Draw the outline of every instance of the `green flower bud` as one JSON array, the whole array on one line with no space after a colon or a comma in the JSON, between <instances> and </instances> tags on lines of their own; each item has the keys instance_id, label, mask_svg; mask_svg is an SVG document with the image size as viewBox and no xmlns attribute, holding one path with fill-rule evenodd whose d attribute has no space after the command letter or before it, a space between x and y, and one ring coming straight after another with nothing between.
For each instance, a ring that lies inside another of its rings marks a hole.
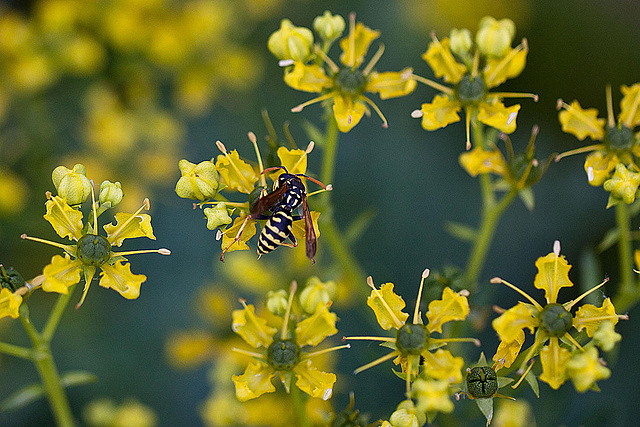
<instances>
[{"instance_id":1,"label":"green flower bud","mask_svg":"<svg viewBox=\"0 0 640 427\"><path fill-rule=\"evenodd\" d=\"M268 42L268 47L274 56L280 60L306 61L312 52L313 42L313 33L307 28L294 26L292 22L287 19L283 19L279 30L270 35Z\"/></svg>"},{"instance_id":2,"label":"green flower bud","mask_svg":"<svg viewBox=\"0 0 640 427\"><path fill-rule=\"evenodd\" d=\"M476 42L481 53L486 56L500 57L506 53L507 49L511 46L516 30L514 22L508 19L497 20L489 16L482 18L479 24L479 29L476 35Z\"/></svg>"},{"instance_id":3,"label":"green flower bud","mask_svg":"<svg viewBox=\"0 0 640 427\"><path fill-rule=\"evenodd\" d=\"M106 207L113 207L120 203L123 197L123 193L120 182L111 183L109 180L106 180L101 183L99 191L99 199L100 203L105 205L108 203L110 204Z\"/></svg>"},{"instance_id":4,"label":"green flower bud","mask_svg":"<svg viewBox=\"0 0 640 427\"><path fill-rule=\"evenodd\" d=\"M86 168L80 164L75 164L72 171L64 166L57 166L52 173L52 180L59 196L64 197L69 205L77 205L85 202L91 193L91 182L86 176Z\"/></svg>"},{"instance_id":5,"label":"green flower bud","mask_svg":"<svg viewBox=\"0 0 640 427\"><path fill-rule=\"evenodd\" d=\"M325 11L323 15L315 18L313 22L313 28L325 42L331 42L340 37L345 29L345 22L341 15L331 15L330 11Z\"/></svg>"},{"instance_id":6,"label":"green flower bud","mask_svg":"<svg viewBox=\"0 0 640 427\"><path fill-rule=\"evenodd\" d=\"M204 212L207 218L207 228L210 230L214 230L218 227L222 225L230 224L232 222L232 218L228 214L227 208L225 203L217 203L214 207L210 208L205 208Z\"/></svg>"},{"instance_id":7,"label":"green flower bud","mask_svg":"<svg viewBox=\"0 0 640 427\"><path fill-rule=\"evenodd\" d=\"M305 313L310 314L314 313L319 303L320 304L325 305L330 302L335 295L336 290L336 286L335 282L331 281L324 283L320 281L317 277L312 277L307 282L307 284L300 294L299 297L300 304Z\"/></svg>"},{"instance_id":8,"label":"green flower bud","mask_svg":"<svg viewBox=\"0 0 640 427\"><path fill-rule=\"evenodd\" d=\"M219 174L213 162L209 161L203 161L196 165L182 158L178 165L182 175L176 184L175 191L179 197L200 200L205 200L213 198L217 192L219 185Z\"/></svg>"},{"instance_id":9,"label":"green flower bud","mask_svg":"<svg viewBox=\"0 0 640 427\"><path fill-rule=\"evenodd\" d=\"M396 410L392 414L389 419L389 423L394 427L417 427L423 425L427 418L422 414L418 413L413 402L410 400L405 400L399 404ZM422 421L418 415L422 415Z\"/></svg>"},{"instance_id":10,"label":"green flower bud","mask_svg":"<svg viewBox=\"0 0 640 427\"><path fill-rule=\"evenodd\" d=\"M266 306L269 311L275 315L279 316L283 316L285 314L288 304L288 296L286 290L282 289L276 291L269 291L267 295L267 299Z\"/></svg>"},{"instance_id":11,"label":"green flower bud","mask_svg":"<svg viewBox=\"0 0 640 427\"><path fill-rule=\"evenodd\" d=\"M451 51L460 57L463 58L469 57L471 53L471 49L473 44L473 40L471 32L467 28L459 29L453 28L450 33L450 47Z\"/></svg>"}]
</instances>

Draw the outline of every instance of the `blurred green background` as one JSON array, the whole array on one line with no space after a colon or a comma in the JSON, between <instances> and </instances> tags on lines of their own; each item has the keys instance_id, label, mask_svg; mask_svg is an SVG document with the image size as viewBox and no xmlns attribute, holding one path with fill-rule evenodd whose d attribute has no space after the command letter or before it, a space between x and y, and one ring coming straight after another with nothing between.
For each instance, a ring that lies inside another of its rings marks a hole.
<instances>
[{"instance_id":1,"label":"blurred green background","mask_svg":"<svg viewBox=\"0 0 640 427\"><path fill-rule=\"evenodd\" d=\"M188 372L171 368L165 358L165 340L177 330L204 326L193 303L202 284L227 281L214 233L206 230L203 215L173 193L180 157L196 162L218 155L214 142L218 139L247 158L254 158L246 133L266 134L260 111L266 107L277 130L287 121L299 145L306 145L303 120L322 126L320 105L310 106L301 113L290 113L290 108L310 98L285 86L281 70L266 48L266 40L285 16L299 26L311 26L314 17L328 10L346 17L352 11L368 26L381 31L386 50L376 69L394 71L410 65L419 76L434 77L420 55L425 52L432 29L442 38L453 27L475 30L481 16L510 17L517 25L516 40L526 36L530 49L526 70L499 90L538 93L539 103L523 99L516 132L510 138L522 150L535 123L540 126L536 152L538 159L582 145L572 136L561 132L555 107L557 97L605 112L605 85L611 83L617 112L620 85L638 82L640 59L640 8L635 1L408 1L350 1L254 0L211 2L220 8L220 27L188 57L162 57L163 49L179 49L180 41L158 45L159 57L142 59L124 41L118 46L117 35L96 31L97 40L112 40L95 70L56 70L48 83L21 91L9 103L12 57L3 55L0 87L3 115L0 131L0 167L3 177L9 174L20 184L0 188L5 207L0 214L0 262L15 266L26 277L36 276L56 252L53 248L19 240L20 233L55 239L54 232L42 218L45 191L51 191L50 171L60 164L86 163L89 177L122 181L127 201L137 207L144 196L150 197L156 245L172 249L171 257L141 256L131 259L133 272L147 274L139 299L128 302L115 293L94 286L81 310L67 310L52 349L60 370L83 369L98 374L100 382L68 390L76 416L88 402L105 395L119 401L131 396L154 409L162 426L201 425L198 409L210 392L206 366ZM378 103L390 122L383 130L377 117L366 118L348 134L341 135L333 196L338 224L345 225L365 208L374 208L377 216L354 250L366 273L380 283L391 281L412 308L422 269L465 264L469 246L449 236L442 226L447 220L476 225L480 207L479 184L458 166L457 157L465 149L463 124L427 133L409 113L431 99L435 91L422 85L410 96ZM551 251L554 239L560 240L576 282L582 251L595 245L614 224L614 211L605 209L608 195L602 189L589 186L583 169L584 156L573 156L553 165L534 190L537 204L531 213L517 200L502 219L482 276L484 287L490 277L501 276L538 298L542 294L532 288L536 258ZM544 383L539 400L527 388L520 394L533 405L537 425L635 425L640 413L636 395L640 372L635 363L640 346L639 308L617 327L624 339L610 365L613 377L600 383L601 393L577 394L569 382L554 392ZM357 407L371 414L371 420L388 417L402 398L402 385L385 365L352 377L352 369L380 355L376 346L363 344L341 353L334 406L345 407L349 390L355 391ZM131 112L119 125L138 128L125 158L104 150L112 129L102 124L93 107L110 103L109 92L127 101L116 110ZM4 356L0 357L0 400L38 377L31 363ZM0 414L0 425L45 425L53 422L46 401L40 401L14 413ZM372 315L362 299L350 312L340 312L339 335L380 333L370 329ZM30 20L42 1L2 3L0 23L15 11ZM0 319L0 336L3 341L27 343L17 320ZM613 293L618 275L615 248L602 253L602 273L612 277L607 294ZM43 318L56 297L42 293L29 304L36 321ZM153 1L166 9L159 23L170 23L189 2ZM509 308L517 299L516 293L500 289L490 303ZM492 355L499 341L489 328L481 337L485 353ZM484 425L475 405L466 400L456 404L476 417L470 425ZM176 91L188 72L195 72L193 90ZM562 291L566 301L579 293L577 289ZM142 1L107 1L132 7ZM207 99L188 103L195 92ZM309 170L319 171L311 154ZM51 49L51 40L39 40L47 49ZM215 89L204 83L197 79L216 82Z\"/></svg>"}]
</instances>

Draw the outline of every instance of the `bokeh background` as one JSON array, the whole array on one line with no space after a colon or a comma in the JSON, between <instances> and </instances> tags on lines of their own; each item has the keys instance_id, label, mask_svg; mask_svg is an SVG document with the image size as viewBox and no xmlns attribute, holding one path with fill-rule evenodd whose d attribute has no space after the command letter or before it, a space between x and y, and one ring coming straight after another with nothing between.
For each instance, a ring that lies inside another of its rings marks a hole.
<instances>
[{"instance_id":1,"label":"bokeh background","mask_svg":"<svg viewBox=\"0 0 640 427\"><path fill-rule=\"evenodd\" d=\"M53 190L49 175L55 166L84 162L92 179L122 181L127 209L136 208L145 196L151 197L153 224L158 246L172 249L171 257L144 256L131 259L133 270L148 276L139 299L128 302L115 293L94 286L81 310L67 310L52 348L60 370L82 369L97 373L100 382L68 390L76 415L90 402L104 395L120 402L131 396L155 410L161 426L202 425L199 409L211 391L208 363L191 370L176 369L166 360L165 343L175 331L209 327L198 311L199 290L211 282L230 287L234 272L217 260L220 249L214 233L206 230L203 215L173 193L180 157L196 162L217 156L216 139L251 159L254 155L245 133L267 134L260 112L266 107L277 130L286 121L299 144L305 146L304 119L322 126L320 106L312 106L295 115L288 110L309 97L286 86L277 63L266 49L266 40L285 17L307 28L325 9L345 16L355 10L358 20L381 32L386 51L376 68L390 71L413 65L416 74L433 77L420 55L426 50L431 30L444 37L452 27L475 29L481 16L510 17L517 25L516 39L527 37L530 48L527 65L520 77L507 82L500 90L538 93L540 102L523 101L513 142L523 148L535 123L540 126L536 152L540 158L580 146L572 136L561 133L554 104L559 97L605 111L605 84L611 83L617 109L620 85L640 80L640 4L629 0L556 2L549 0L450 1L160 0L119 0L85 1L39 0L0 2L0 262L15 266L26 277L37 276L56 250L19 239L20 233L55 239L54 232L43 219L45 191ZM412 307L422 269L465 263L469 248L445 232L445 220L477 225L480 203L478 183L458 166L457 157L464 148L464 129L461 124L428 133L409 114L435 94L422 84L412 95L379 103L391 125L385 131L376 117L366 119L340 140L333 197L340 226L369 208L377 215L354 249L366 273L380 283L391 281ZM496 274L541 297L532 287L535 259L550 252L556 238L572 266L572 280L579 281L578 267L584 250L595 246L614 223L614 211L605 209L608 194L587 184L581 155L554 163L535 190L536 208L531 213L517 200L502 219L482 276L484 283ZM624 339L610 362L613 377L600 383L601 393L577 394L568 382L557 392L542 384L540 400L527 389L520 395L532 404L537 425L634 425L640 414L637 398L640 311L636 308L618 328ZM387 418L401 398L402 385L384 365L353 377L352 369L380 355L376 345L360 345L340 354L338 369L342 372L333 402L338 408L346 406L350 389L355 391L357 407L377 418ZM30 362L0 357L0 400L38 377ZM340 334L380 333L371 329L372 314L361 300L350 310L338 311ZM41 400L15 413L0 413L0 425L45 425L52 422L47 403ZM17 320L0 320L0 340L27 343ZM42 293L29 304L35 321L42 320L56 297ZM614 248L601 254L602 274L610 274L612 294L618 277ZM491 302L508 308L518 299L515 293L501 289ZM480 335L485 353L493 355L498 339L489 331ZM475 417L469 425L484 425L474 404L464 401L458 404ZM309 170L318 170L312 154ZM289 283L273 283L274 290Z\"/></svg>"}]
</instances>

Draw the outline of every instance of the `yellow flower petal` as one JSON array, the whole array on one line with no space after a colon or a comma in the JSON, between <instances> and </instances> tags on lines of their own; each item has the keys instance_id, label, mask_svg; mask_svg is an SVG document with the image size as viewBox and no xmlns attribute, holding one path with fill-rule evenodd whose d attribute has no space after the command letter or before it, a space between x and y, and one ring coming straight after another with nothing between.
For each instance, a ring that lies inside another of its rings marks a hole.
<instances>
[{"instance_id":1,"label":"yellow flower petal","mask_svg":"<svg viewBox=\"0 0 640 427\"><path fill-rule=\"evenodd\" d=\"M340 60L345 66L354 68L359 66L362 63L371 43L380 36L380 32L376 30L373 30L358 22L353 30L345 37L341 39L339 43L342 50ZM349 40L354 40L353 45Z\"/></svg>"},{"instance_id":2,"label":"yellow flower petal","mask_svg":"<svg viewBox=\"0 0 640 427\"><path fill-rule=\"evenodd\" d=\"M324 400L328 400L332 394L334 384L336 380L336 375L332 373L323 372L314 367L310 359L307 359L300 362L294 369L294 371L297 377L296 386L301 390L313 397L320 398Z\"/></svg>"},{"instance_id":3,"label":"yellow flower petal","mask_svg":"<svg viewBox=\"0 0 640 427\"><path fill-rule=\"evenodd\" d=\"M6 288L2 288L0 292L0 319L4 317L9 316L15 319L19 317L19 313L18 310L22 302L22 296L15 294Z\"/></svg>"},{"instance_id":4,"label":"yellow flower petal","mask_svg":"<svg viewBox=\"0 0 640 427\"><path fill-rule=\"evenodd\" d=\"M297 90L315 93L320 93L323 89L331 87L333 84L332 80L326 75L323 68L315 64L307 65L301 62L296 62L293 67L285 72L284 80L287 85Z\"/></svg>"},{"instance_id":5,"label":"yellow flower petal","mask_svg":"<svg viewBox=\"0 0 640 427\"><path fill-rule=\"evenodd\" d=\"M509 134L515 131L517 114L520 108L519 103L507 108L496 96L480 104L477 119L483 123L499 130L505 133Z\"/></svg>"},{"instance_id":6,"label":"yellow flower petal","mask_svg":"<svg viewBox=\"0 0 640 427\"><path fill-rule=\"evenodd\" d=\"M453 411L454 406L449 396L449 383L445 380L425 380L419 379L414 382L412 388L412 394L416 401L416 409L420 412L439 412L448 413Z\"/></svg>"},{"instance_id":7,"label":"yellow flower petal","mask_svg":"<svg viewBox=\"0 0 640 427\"><path fill-rule=\"evenodd\" d=\"M426 316L428 319L427 329L430 333L435 332L442 333L442 325L447 322L454 320L464 320L469 313L469 307L467 298L453 291L448 287L444 288L441 300L435 300L430 302Z\"/></svg>"},{"instance_id":8,"label":"yellow flower petal","mask_svg":"<svg viewBox=\"0 0 640 427\"><path fill-rule=\"evenodd\" d=\"M466 67L456 61L449 47L449 39L445 37L439 43L431 42L426 53L421 56L429 65L432 69L436 77L441 78L450 83L458 83L467 71Z\"/></svg>"},{"instance_id":9,"label":"yellow flower petal","mask_svg":"<svg viewBox=\"0 0 640 427\"><path fill-rule=\"evenodd\" d=\"M242 234L239 240L231 245L242 225L246 216L242 215L238 217L236 217L232 225L223 230L221 247L226 248L230 245L226 252L230 252L238 250L248 250L249 246L245 243L249 240L256 234L256 220L249 220L246 225Z\"/></svg>"},{"instance_id":10,"label":"yellow flower petal","mask_svg":"<svg viewBox=\"0 0 640 427\"><path fill-rule=\"evenodd\" d=\"M493 361L496 362L496 371L503 367L509 368L513 364L519 353L525 340L524 330L520 329L516 334L515 340L511 341L506 341L502 340L499 345L493 358Z\"/></svg>"},{"instance_id":11,"label":"yellow flower petal","mask_svg":"<svg viewBox=\"0 0 640 427\"><path fill-rule=\"evenodd\" d=\"M274 392L275 388L270 380L275 376L275 371L267 364L260 362L253 362L248 365L245 371L241 376L233 375L232 379L235 385L237 399L242 402L256 398L266 393Z\"/></svg>"},{"instance_id":12,"label":"yellow flower petal","mask_svg":"<svg viewBox=\"0 0 640 427\"><path fill-rule=\"evenodd\" d=\"M538 258L535 264L538 270L534 280L534 288L545 290L545 296L547 303L556 303L559 290L563 287L572 287L573 285L569 278L568 274L571 267L566 260L564 256L551 252L547 256Z\"/></svg>"},{"instance_id":13,"label":"yellow flower petal","mask_svg":"<svg viewBox=\"0 0 640 427\"><path fill-rule=\"evenodd\" d=\"M216 163L216 168L220 175L221 180L228 190L233 190L245 193L250 194L259 178L253 167L240 158L236 149L228 153L229 158L222 154L218 156ZM236 171L236 167L239 170L241 175ZM233 163L231 165L229 157Z\"/></svg>"},{"instance_id":14,"label":"yellow flower petal","mask_svg":"<svg viewBox=\"0 0 640 427\"><path fill-rule=\"evenodd\" d=\"M620 103L620 107L621 111L619 117L619 122L624 124L629 127L632 128L640 124L640 83L637 83L629 87L625 85L621 85L621 91L623 95L623 98Z\"/></svg>"},{"instance_id":15,"label":"yellow flower petal","mask_svg":"<svg viewBox=\"0 0 640 427\"><path fill-rule=\"evenodd\" d=\"M611 374L610 370L600 362L597 349L592 347L583 352L577 352L566 365L566 373L573 382L575 387L578 392L584 392L588 390L599 380L609 378Z\"/></svg>"},{"instance_id":16,"label":"yellow flower petal","mask_svg":"<svg viewBox=\"0 0 640 427\"><path fill-rule=\"evenodd\" d=\"M522 72L525 67L528 49L521 50L512 56L511 55L514 49L509 48L502 58L489 58L483 72L487 88L493 88L503 83L508 79L516 77ZM505 65L504 61L508 61Z\"/></svg>"},{"instance_id":17,"label":"yellow flower petal","mask_svg":"<svg viewBox=\"0 0 640 427\"><path fill-rule=\"evenodd\" d=\"M603 184L605 180L609 177L610 173L616 166L620 162L617 156L613 153L607 153L606 155L600 151L596 151L591 153L587 156L584 164L584 168L589 180L589 184L593 186L599 186Z\"/></svg>"},{"instance_id":18,"label":"yellow flower petal","mask_svg":"<svg viewBox=\"0 0 640 427\"><path fill-rule=\"evenodd\" d=\"M369 111L367 107L364 103L357 100L354 100L349 97L344 97L337 94L333 97L334 101L333 109L335 118L337 122L339 130L345 133L351 130L355 126L357 125L365 113Z\"/></svg>"},{"instance_id":19,"label":"yellow flower petal","mask_svg":"<svg viewBox=\"0 0 640 427\"><path fill-rule=\"evenodd\" d=\"M401 311L406 305L402 298L393 292L394 283L386 283L381 286L379 290L373 290L367 300L367 305L373 310L380 325L384 330L389 330L393 328L398 329L404 324L409 315ZM387 307L392 311L393 317L390 313Z\"/></svg>"},{"instance_id":20,"label":"yellow flower petal","mask_svg":"<svg viewBox=\"0 0 640 427\"><path fill-rule=\"evenodd\" d=\"M297 324L295 337L297 344L302 347L307 345L316 346L327 337L335 334L339 331L334 327L337 320L337 315L329 311L327 306L318 305L315 312L312 316L305 319Z\"/></svg>"},{"instance_id":21,"label":"yellow flower petal","mask_svg":"<svg viewBox=\"0 0 640 427\"><path fill-rule=\"evenodd\" d=\"M65 256L55 255L52 258L51 263L44 267L43 272L45 279L41 288L47 292L55 292L67 295L69 287L79 282L83 264L80 260L71 260L67 253Z\"/></svg>"},{"instance_id":22,"label":"yellow flower petal","mask_svg":"<svg viewBox=\"0 0 640 427\"><path fill-rule=\"evenodd\" d=\"M604 136L604 128L605 120L597 117L598 111L596 108L582 109L578 101L576 99L570 104L568 109L563 109L559 114L559 118L563 131L575 135L579 140L583 140L588 136L593 140L602 140Z\"/></svg>"},{"instance_id":23,"label":"yellow flower petal","mask_svg":"<svg viewBox=\"0 0 640 427\"><path fill-rule=\"evenodd\" d=\"M502 341L508 344L519 339L524 328L528 328L533 335L535 328L539 325L539 321L534 313L534 308L520 301L517 305L506 311L500 316L492 321L492 325Z\"/></svg>"},{"instance_id":24,"label":"yellow flower petal","mask_svg":"<svg viewBox=\"0 0 640 427\"><path fill-rule=\"evenodd\" d=\"M431 103L424 103L421 108L422 116L422 127L427 130L434 130L445 127L449 124L459 121L460 117L458 113L461 109L460 103L456 100L452 99L445 95L436 95L433 99Z\"/></svg>"},{"instance_id":25,"label":"yellow flower petal","mask_svg":"<svg viewBox=\"0 0 640 427\"><path fill-rule=\"evenodd\" d=\"M232 323L232 330L242 337L246 342L255 348L262 347L267 348L273 341L273 336L278 330L267 325L267 320L260 317L256 316L254 306L250 304L241 310L234 310L232 313L233 322Z\"/></svg>"},{"instance_id":26,"label":"yellow flower petal","mask_svg":"<svg viewBox=\"0 0 640 427\"><path fill-rule=\"evenodd\" d=\"M141 284L146 280L146 276L141 274L133 274L130 269L130 264L125 264L121 261L117 261L115 264L111 265L105 263L100 267L102 271L101 278L99 284L100 286L113 289L122 295L125 299L135 299L139 297Z\"/></svg>"},{"instance_id":27,"label":"yellow flower petal","mask_svg":"<svg viewBox=\"0 0 640 427\"><path fill-rule=\"evenodd\" d=\"M621 200L628 204L634 203L636 192L640 184L640 173L634 172L630 170L622 163L618 163L615 168L615 171L612 177L603 183L603 188L616 198Z\"/></svg>"},{"instance_id":28,"label":"yellow flower petal","mask_svg":"<svg viewBox=\"0 0 640 427\"><path fill-rule=\"evenodd\" d=\"M464 364L464 359L461 357L454 357L448 350L438 349L435 353L431 353L428 351L424 351L421 355L424 359L425 373L434 379L445 380L452 384L456 384L462 382L463 377L462 376L461 370Z\"/></svg>"},{"instance_id":29,"label":"yellow flower petal","mask_svg":"<svg viewBox=\"0 0 640 427\"><path fill-rule=\"evenodd\" d=\"M499 150L484 151L481 147L477 146L473 150L464 152L459 157L459 163L470 175L474 177L482 173L493 173L499 175L504 175L506 168L506 163L503 156Z\"/></svg>"},{"instance_id":30,"label":"yellow flower petal","mask_svg":"<svg viewBox=\"0 0 640 427\"><path fill-rule=\"evenodd\" d=\"M46 213L44 217L53 227L56 232L60 237L72 239L78 241L82 236L82 230L83 226L82 221L83 216L81 211L71 208L66 202L66 200L58 196L54 196L46 202Z\"/></svg>"},{"instance_id":31,"label":"yellow flower petal","mask_svg":"<svg viewBox=\"0 0 640 427\"><path fill-rule=\"evenodd\" d=\"M576 313L573 320L573 326L579 331L586 328L587 335L591 338L600 327L600 324L605 320L610 321L614 325L619 321L610 298L606 298L603 302L602 306L599 308L591 304L585 304L580 307ZM603 319L603 317L609 317L609 319Z\"/></svg>"},{"instance_id":32,"label":"yellow flower petal","mask_svg":"<svg viewBox=\"0 0 640 427\"><path fill-rule=\"evenodd\" d=\"M373 72L369 75L369 79L365 91L370 92L378 93L381 99L386 99L403 96L413 92L417 85L416 81L409 77L412 72L412 68L406 68L399 72Z\"/></svg>"},{"instance_id":33,"label":"yellow flower petal","mask_svg":"<svg viewBox=\"0 0 640 427\"><path fill-rule=\"evenodd\" d=\"M107 239L112 246L121 246L124 240L128 238L146 237L155 240L155 238L151 224L151 216L147 214L138 214L134 217L132 214L119 212L115 214L116 226L111 223L107 224L103 227L107 234Z\"/></svg>"},{"instance_id":34,"label":"yellow flower petal","mask_svg":"<svg viewBox=\"0 0 640 427\"><path fill-rule=\"evenodd\" d=\"M539 379L548 383L553 389L557 389L566 381L566 370L567 364L571 358L571 352L563 347L560 347L558 339L559 338L551 337L549 345L543 347L540 352L540 358L543 371L539 377Z\"/></svg>"}]
</instances>

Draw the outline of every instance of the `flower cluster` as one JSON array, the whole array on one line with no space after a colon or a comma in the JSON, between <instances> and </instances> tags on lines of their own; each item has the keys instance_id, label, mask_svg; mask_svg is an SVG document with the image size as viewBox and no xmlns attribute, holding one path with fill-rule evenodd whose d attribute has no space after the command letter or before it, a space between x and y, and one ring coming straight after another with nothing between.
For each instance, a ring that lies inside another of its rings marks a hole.
<instances>
[{"instance_id":1,"label":"flower cluster","mask_svg":"<svg viewBox=\"0 0 640 427\"><path fill-rule=\"evenodd\" d=\"M559 118L563 131L574 135L580 140L587 138L600 142L561 154L556 159L572 154L590 152L585 161L584 168L587 174L588 182L593 186L602 186L610 195L607 207L623 202L630 205L636 198L640 181L640 139L635 131L640 124L640 82L630 86L622 85L621 90L623 97L620 103L620 112L616 121L614 117L611 87L607 86L606 94L607 102L607 119L599 118L597 109L593 108L583 109L576 99L569 105L560 99L558 100Z\"/></svg>"},{"instance_id":2,"label":"flower cluster","mask_svg":"<svg viewBox=\"0 0 640 427\"><path fill-rule=\"evenodd\" d=\"M355 375L393 358L394 363L401 366L401 376L405 379L407 396L416 400L415 409L431 420L435 412L453 412L453 404L450 398L453 385L461 383L463 379L461 370L465 361L460 357L455 357L450 351L440 348L448 343L457 342L472 342L479 346L479 340L471 338L457 338L439 337L435 334L443 334L442 326L448 322L464 320L469 313L468 291L455 292L448 287L444 288L441 299L430 301L426 315L428 321L425 326L419 310L424 283L430 271L426 269L423 273L413 316L409 321L409 314L402 311L406 304L402 298L393 292L394 283L384 283L380 289L376 288L370 276L367 284L373 289L366 303L374 312L380 326L385 330L395 330L395 336L389 337L353 336L344 338L348 340L371 340L381 342L381 346L391 348L391 352L355 370ZM404 406L400 410L408 410Z\"/></svg>"},{"instance_id":3,"label":"flower cluster","mask_svg":"<svg viewBox=\"0 0 640 427\"><path fill-rule=\"evenodd\" d=\"M46 213L44 217L52 226L59 236L71 240L75 244L64 244L22 234L22 238L58 247L64 251L63 255L54 255L50 264L44 267L41 286L44 291L65 294L84 277L85 284L83 293L77 308L83 303L97 269L101 271L99 286L113 289L128 299L135 299L139 296L141 284L147 279L145 275L132 273L126 255L148 253L171 254L168 249L141 250L117 252L112 249L121 246L125 239L143 237L154 239L150 215L141 212L150 208L149 200L145 199L142 206L133 214L119 212L115 214L116 224L109 223L103 226L106 236L99 234L98 217L109 209L119 204L124 196L119 182L113 183L105 181L100 185L99 200L95 200L92 183L86 176L86 168L78 163L72 170L60 165L53 172L51 177L59 195L47 192ZM91 211L89 221L83 223L82 203L88 200L91 194Z\"/></svg>"},{"instance_id":4,"label":"flower cluster","mask_svg":"<svg viewBox=\"0 0 640 427\"><path fill-rule=\"evenodd\" d=\"M218 230L217 238L222 240L222 248L221 261L226 252L249 249L246 242L256 234L256 224L258 220L268 220L277 213L276 207L283 200L288 198L290 186L283 187L279 178L286 174L311 180L322 186L322 191L331 190L331 185L327 186L306 175L307 163L307 155L315 148L312 141L305 150L295 148L289 149L283 146L273 149L278 165L265 169L258 147L256 135L250 132L249 137L255 149L257 157L257 164L252 164L241 158L236 150L229 151L221 141L215 143L221 152L214 164L214 159L195 164L183 159L179 163L181 175L176 185L175 190L179 197L200 200L200 206L212 205L203 209L207 219L207 229ZM312 259L315 252L309 253L310 233L317 238L319 234L317 223L319 212L308 211L306 198L312 194L306 194L306 188L301 196L302 216L291 216L290 233L286 234L286 230L275 230L285 236L279 244L296 246L298 241L307 241L307 256ZM219 192L223 190L232 193L243 193L248 199L243 202L231 202ZM266 238L261 235L258 247L258 255L262 255L261 246ZM263 229L263 234L275 229L267 223ZM274 184L271 191L267 186L267 174ZM285 243L286 238L290 240L291 244Z\"/></svg>"},{"instance_id":5,"label":"flower cluster","mask_svg":"<svg viewBox=\"0 0 640 427\"><path fill-rule=\"evenodd\" d=\"M511 47L515 32L515 24L509 19L496 20L490 16L480 20L479 29L474 39L468 29L452 29L449 36L440 40L432 33L432 41L423 57L438 78L443 78L445 82L454 85L450 87L422 77L413 76L417 80L441 92L429 103L424 103L421 108L412 113L413 118L421 118L423 128L427 130L437 130L460 120L459 112L464 109L466 124L466 148L471 149L470 122L476 121L498 129L505 133L512 133L516 128L516 120L520 105L505 106L503 102L504 98L527 97L537 100L537 95L524 93L489 92L489 90L502 84L508 79L516 77L522 72L525 66L528 48L525 38L515 49Z\"/></svg>"},{"instance_id":6,"label":"flower cluster","mask_svg":"<svg viewBox=\"0 0 640 427\"><path fill-rule=\"evenodd\" d=\"M312 313L308 313L303 309L302 294L294 306L294 297L297 287L295 280L290 287L288 297L286 291L272 294L267 306L278 319L280 329L270 326L267 319L258 316L253 305L248 305L242 300L243 310L234 310L232 329L248 344L260 352L234 349L234 351L254 357L243 374L233 376L237 397L241 402L259 397L263 394L276 391L271 379L278 375L288 394L293 384L293 378L296 378L295 387L315 398L329 399L333 392L333 386L336 380L335 374L321 371L314 366L313 359L322 354L351 346L347 345L313 351L308 349L318 346L324 339L337 333L335 326L338 317L329 310L331 302L325 304L319 302Z\"/></svg>"},{"instance_id":7,"label":"flower cluster","mask_svg":"<svg viewBox=\"0 0 640 427\"><path fill-rule=\"evenodd\" d=\"M380 32L370 29L360 22L356 23L354 13L349 16L349 34L338 42L342 50L340 58L340 66L328 56L329 47L342 35L345 25L344 20L341 16L331 15L328 11L314 20L313 26L322 43L314 44L313 33L307 28L294 26L290 20L283 20L280 29L272 34L268 42L269 49L285 68L284 80L287 85L297 90L321 94L319 96L293 108L292 112L298 112L308 105L329 100L339 131L347 132L357 125L365 114L370 115L370 107L379 115L383 122L383 126L387 128L387 121L378 107L365 93L377 93L381 99L385 99L407 95L415 89L416 83L412 77L412 68L406 68L399 72L378 72L373 69L383 53L384 49L382 45L367 64L363 66L365 57L372 42L380 36Z\"/></svg>"},{"instance_id":8,"label":"flower cluster","mask_svg":"<svg viewBox=\"0 0 640 427\"><path fill-rule=\"evenodd\" d=\"M612 329L619 319L627 319L627 315L618 315L610 299L606 297L600 307L590 304L581 305L573 315L571 311L582 299L605 284L607 280L587 291L578 297L564 304L558 303L558 295L561 288L573 286L568 274L571 267L560 253L560 243L556 241L552 252L536 261L538 272L534 280L534 287L545 291L546 304L542 305L523 291L503 279L497 278L492 279L492 283L501 283L515 290L527 299L529 303L521 302L507 310L499 310L503 313L491 323L502 340L493 359L495 369L508 368L515 362L525 341L525 328L534 336L534 341L519 360L521 371L539 353L542 369L539 378L556 390L568 379L572 380L577 391L582 392L592 388L597 389L595 382L610 377L610 371L599 357L597 347L608 352L621 337ZM578 332L584 331L590 339L586 345L579 342L584 336L570 333L574 330ZM534 366L532 362L525 371L527 372Z\"/></svg>"}]
</instances>

